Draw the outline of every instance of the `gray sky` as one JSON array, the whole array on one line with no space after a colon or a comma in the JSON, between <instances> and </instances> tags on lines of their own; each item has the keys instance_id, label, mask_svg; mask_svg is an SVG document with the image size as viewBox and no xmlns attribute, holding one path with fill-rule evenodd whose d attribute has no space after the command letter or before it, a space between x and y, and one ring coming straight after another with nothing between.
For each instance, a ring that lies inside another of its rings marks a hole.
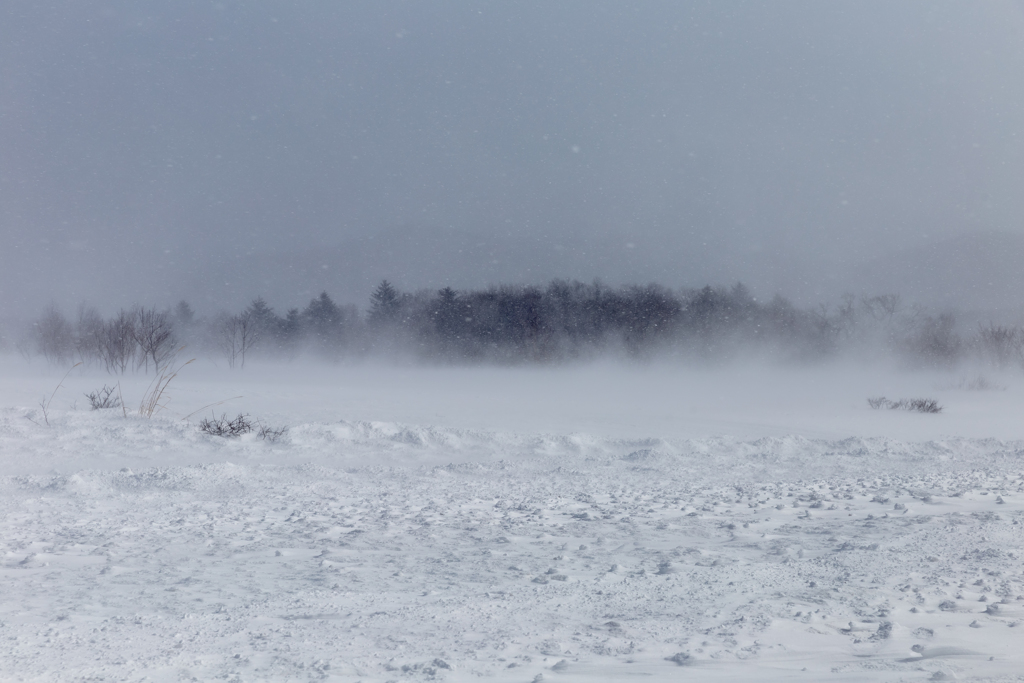
<instances>
[{"instance_id":1,"label":"gray sky","mask_svg":"<svg viewBox=\"0 0 1024 683\"><path fill-rule=\"evenodd\" d=\"M779 290L799 300L834 294L836 273L914 247L973 232L1024 233L1024 18L1021 4L1009 1L693 2L566 0L559 2L188 2L5 2L0 20L0 313L35 312L51 300L67 308L85 299L105 310L135 302L165 305L186 296L201 310L240 306L259 293L279 308L302 305L324 287L342 301L364 302L373 283L385 276L405 288L544 281L556 276L684 286L747 280L760 295Z\"/></svg>"}]
</instances>

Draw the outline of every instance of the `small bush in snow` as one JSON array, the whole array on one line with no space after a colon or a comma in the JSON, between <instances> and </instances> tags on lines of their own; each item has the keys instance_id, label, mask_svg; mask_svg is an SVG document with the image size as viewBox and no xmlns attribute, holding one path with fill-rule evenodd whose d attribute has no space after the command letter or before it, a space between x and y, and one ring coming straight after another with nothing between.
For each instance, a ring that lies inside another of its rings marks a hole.
<instances>
[{"instance_id":1,"label":"small bush in snow","mask_svg":"<svg viewBox=\"0 0 1024 683\"><path fill-rule=\"evenodd\" d=\"M937 400L920 398L914 399L902 399L898 401L893 401L884 397L867 398L870 407L873 409L905 410L915 412L936 414L941 412L943 408L938 404Z\"/></svg>"},{"instance_id":2,"label":"small bush in snow","mask_svg":"<svg viewBox=\"0 0 1024 683\"><path fill-rule=\"evenodd\" d=\"M958 383L954 384L951 388L956 389L960 389L970 391L1005 391L1006 387L992 382L982 375L970 379L966 378L961 378Z\"/></svg>"},{"instance_id":3,"label":"small bush in snow","mask_svg":"<svg viewBox=\"0 0 1024 683\"><path fill-rule=\"evenodd\" d=\"M274 442L283 435L287 431L287 427L276 428L276 429L262 424L258 422L258 426L257 435L261 438L270 442Z\"/></svg>"},{"instance_id":4,"label":"small bush in snow","mask_svg":"<svg viewBox=\"0 0 1024 683\"><path fill-rule=\"evenodd\" d=\"M115 395L116 387L109 387L104 385L102 389L89 393L85 394L90 403L91 409L96 410L115 408L121 407L121 401L119 396Z\"/></svg>"},{"instance_id":5,"label":"small bush in snow","mask_svg":"<svg viewBox=\"0 0 1024 683\"><path fill-rule=\"evenodd\" d=\"M236 417L232 419L228 419L224 413L218 419L215 415L210 418L205 418L200 422L199 427L200 431L214 436L229 437L235 437L252 432L254 428L253 422L248 415L240 414Z\"/></svg>"},{"instance_id":6,"label":"small bush in snow","mask_svg":"<svg viewBox=\"0 0 1024 683\"><path fill-rule=\"evenodd\" d=\"M255 432L259 438L273 442L279 438L286 432L288 428L272 428L265 425L245 414L240 414L229 420L224 413L221 417L204 418L199 425L200 431L214 436L229 437L237 437L247 433Z\"/></svg>"}]
</instances>

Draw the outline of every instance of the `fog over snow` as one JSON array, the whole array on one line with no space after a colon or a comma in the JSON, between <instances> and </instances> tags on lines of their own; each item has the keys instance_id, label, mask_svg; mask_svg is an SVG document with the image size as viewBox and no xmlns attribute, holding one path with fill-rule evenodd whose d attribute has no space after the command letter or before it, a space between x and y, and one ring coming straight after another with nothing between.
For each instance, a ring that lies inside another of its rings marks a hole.
<instances>
[{"instance_id":1,"label":"fog over snow","mask_svg":"<svg viewBox=\"0 0 1024 683\"><path fill-rule=\"evenodd\" d=\"M0 5L0 681L588 682L593 681L1020 681L1024 664L1024 234L1024 6L1019 2L515 2L85 2Z\"/></svg>"}]
</instances>

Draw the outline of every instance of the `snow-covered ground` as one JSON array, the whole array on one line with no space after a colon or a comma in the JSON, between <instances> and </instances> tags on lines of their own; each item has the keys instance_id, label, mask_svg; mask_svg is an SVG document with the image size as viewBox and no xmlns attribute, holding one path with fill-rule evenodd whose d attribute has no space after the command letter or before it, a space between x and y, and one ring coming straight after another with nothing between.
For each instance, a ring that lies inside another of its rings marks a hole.
<instances>
[{"instance_id":1,"label":"snow-covered ground","mask_svg":"<svg viewBox=\"0 0 1024 683\"><path fill-rule=\"evenodd\" d=\"M351 681L835 680L842 681L1024 680L1024 376L987 376L994 390L969 391L973 373L902 373L876 368L723 368L701 371L668 365L503 369L281 364L230 372L203 360L186 367L170 386L168 408L149 420L134 414L148 379L132 376L120 384L129 410L90 411L83 394L112 381L99 370L74 371L57 393L45 419L37 403L52 392L64 372L6 357L0 370L0 680ZM274 444L248 435L229 440L199 433L195 423L210 412L251 415L288 432ZM935 398L946 408L940 415L870 410L866 397Z\"/></svg>"}]
</instances>

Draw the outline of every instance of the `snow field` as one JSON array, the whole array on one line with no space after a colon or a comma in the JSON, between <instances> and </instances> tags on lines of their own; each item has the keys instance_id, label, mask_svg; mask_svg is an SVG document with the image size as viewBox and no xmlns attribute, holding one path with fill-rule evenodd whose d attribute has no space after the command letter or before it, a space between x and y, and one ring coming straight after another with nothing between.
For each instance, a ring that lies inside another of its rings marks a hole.
<instances>
[{"instance_id":1,"label":"snow field","mask_svg":"<svg viewBox=\"0 0 1024 683\"><path fill-rule=\"evenodd\" d=\"M38 407L0 409L0 680L468 681L715 680L901 681L928 680L1017 680L1024 667L1024 441L944 436L915 441L886 438L647 436L509 431L356 419L306 421L286 402L272 418L290 429L279 442L209 437L170 413L148 420L116 411L51 410L49 427L38 424ZM222 382L212 391L184 383L180 394L197 399L230 395ZM404 408L410 415L439 409L425 403ZM752 426L761 418L748 411L736 420ZM623 408L641 434L649 426ZM848 433L875 418L865 411Z\"/></svg>"}]
</instances>

